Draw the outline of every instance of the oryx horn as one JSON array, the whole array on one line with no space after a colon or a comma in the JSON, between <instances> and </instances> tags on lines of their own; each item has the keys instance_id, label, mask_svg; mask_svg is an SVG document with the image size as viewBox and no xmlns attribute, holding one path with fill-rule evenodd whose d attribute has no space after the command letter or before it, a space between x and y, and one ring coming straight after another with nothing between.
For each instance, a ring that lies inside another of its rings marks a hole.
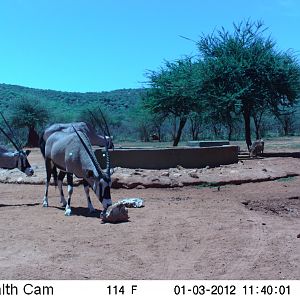
<instances>
[{"instance_id":1,"label":"oryx horn","mask_svg":"<svg viewBox=\"0 0 300 300\"><path fill-rule=\"evenodd\" d=\"M0 127L0 130L7 138L13 145L16 149L18 151L20 151L20 149L15 143L4 130Z\"/></svg>"},{"instance_id":2,"label":"oryx horn","mask_svg":"<svg viewBox=\"0 0 300 300\"><path fill-rule=\"evenodd\" d=\"M111 175L110 170L110 160L108 147L108 143L105 135L107 134L107 135L111 140L111 137L108 125L105 118L103 113L99 106L99 110L103 121L105 126L104 138L105 138L106 144L105 150L106 154L106 172L107 176L109 176Z\"/></svg>"},{"instance_id":3,"label":"oryx horn","mask_svg":"<svg viewBox=\"0 0 300 300\"><path fill-rule=\"evenodd\" d=\"M2 133L4 134L13 145L16 149L18 151L22 150L21 149L20 143L16 140L14 133L12 129L7 121L4 116L2 112L0 112L1 116L9 130L13 138L14 136L15 140L15 141L10 137L6 133L2 128L0 128Z\"/></svg>"},{"instance_id":4,"label":"oryx horn","mask_svg":"<svg viewBox=\"0 0 300 300\"><path fill-rule=\"evenodd\" d=\"M100 112L102 118L105 126L107 136L111 138L111 137L108 125L105 118L103 113L101 109L99 108L98 108Z\"/></svg>"},{"instance_id":5,"label":"oryx horn","mask_svg":"<svg viewBox=\"0 0 300 300\"><path fill-rule=\"evenodd\" d=\"M86 151L93 163L99 175L103 174L103 173L100 166L94 156L90 151L90 150L83 139L82 138L74 126L72 124L72 126L78 137L84 147ZM85 135L87 139L88 139L86 135L83 133L81 133Z\"/></svg>"},{"instance_id":6,"label":"oryx horn","mask_svg":"<svg viewBox=\"0 0 300 300\"><path fill-rule=\"evenodd\" d=\"M111 137L110 133L108 127L108 126L103 113L102 112L100 108L99 109L99 110L105 126L105 130L103 127L100 121L99 123L97 119L95 116L92 111L89 110L90 113L94 120L99 126L103 133L105 141L105 147L106 165L106 174L109 178L111 176L110 169L110 160L108 146L108 141L106 137L106 134L110 139Z\"/></svg>"}]
</instances>

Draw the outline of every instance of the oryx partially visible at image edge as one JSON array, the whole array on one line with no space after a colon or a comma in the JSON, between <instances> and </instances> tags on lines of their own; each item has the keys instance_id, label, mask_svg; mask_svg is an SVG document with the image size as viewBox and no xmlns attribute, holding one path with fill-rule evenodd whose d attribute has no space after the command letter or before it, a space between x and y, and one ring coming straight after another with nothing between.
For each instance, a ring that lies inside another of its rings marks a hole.
<instances>
[{"instance_id":1,"label":"oryx partially visible at image edge","mask_svg":"<svg viewBox=\"0 0 300 300\"><path fill-rule=\"evenodd\" d=\"M45 148L41 147L41 151L45 159L46 170L47 176L45 193L43 201L43 206L48 207L48 189L52 173L56 174L56 169L57 167L60 171L57 182L60 191L61 199L61 203L66 206L65 211L65 215L71 215L71 198L73 191L73 174L79 178L83 178L83 184L87 199L89 211L94 211L94 208L91 202L89 194L89 188L90 186L103 206L104 212L112 203L110 192L111 182L110 162L108 148L108 143L106 143L106 171L102 170L95 156L90 142L86 134L73 127L73 132L70 133L61 131L52 133L45 142ZM62 183L65 176L67 174L68 193L68 197L67 201L65 200L62 187Z\"/></svg>"},{"instance_id":2,"label":"oryx partially visible at image edge","mask_svg":"<svg viewBox=\"0 0 300 300\"><path fill-rule=\"evenodd\" d=\"M5 137L9 140L14 147L15 147L16 151L11 151L6 148L2 146L0 146L0 168L8 169L12 169L17 168L28 176L33 176L34 172L27 158L30 152L30 150L28 150L24 151L19 143L14 136L12 129L3 115L0 111L1 117L2 117L12 136L11 138L6 132L5 132L3 128L0 127L0 132L2 132Z\"/></svg>"}]
</instances>

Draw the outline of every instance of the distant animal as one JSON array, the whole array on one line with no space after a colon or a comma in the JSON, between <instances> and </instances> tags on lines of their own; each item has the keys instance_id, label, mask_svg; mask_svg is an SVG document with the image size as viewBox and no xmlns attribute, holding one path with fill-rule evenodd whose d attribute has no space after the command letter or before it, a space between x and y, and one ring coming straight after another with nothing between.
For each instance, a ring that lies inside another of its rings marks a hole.
<instances>
[{"instance_id":1,"label":"distant animal","mask_svg":"<svg viewBox=\"0 0 300 300\"><path fill-rule=\"evenodd\" d=\"M104 136L98 135L95 129L91 124L83 122L76 122L74 123L61 123L53 124L47 128L46 128L41 137L40 142L41 143L45 143L49 137L49 136L55 132L61 132L70 133L74 132L74 128L78 131L80 131L84 133L89 139L91 144L95 146L106 147L108 142L108 148L110 149L114 147L112 140L113 139L109 136Z\"/></svg>"},{"instance_id":2,"label":"distant animal","mask_svg":"<svg viewBox=\"0 0 300 300\"><path fill-rule=\"evenodd\" d=\"M155 133L153 133L149 136L151 136L151 140L154 141L159 141L159 135Z\"/></svg>"},{"instance_id":3,"label":"distant animal","mask_svg":"<svg viewBox=\"0 0 300 300\"><path fill-rule=\"evenodd\" d=\"M71 215L71 198L73 191L73 174L79 178L83 178L83 184L87 199L89 211L94 211L89 194L89 187L91 187L102 204L103 205L103 214L112 203L110 191L111 183L111 177L110 162L108 148L108 141L105 146L106 164L106 171L102 170L93 152L91 144L87 135L83 132L77 130L73 125L72 130L68 132L62 131L53 132L46 140L45 147L41 147L41 151L45 159L46 173L47 175L45 192L43 200L43 206L48 207L48 189L51 177L51 174L56 175L56 168L60 170L60 172L57 178L57 182L60 192L61 198L61 202L65 207L65 215L67 216ZM68 193L68 197L67 201L65 200L62 185L65 175L67 175Z\"/></svg>"},{"instance_id":4,"label":"distant animal","mask_svg":"<svg viewBox=\"0 0 300 300\"><path fill-rule=\"evenodd\" d=\"M252 145L250 147L249 151L250 157L251 157L263 154L264 150L264 143L263 139L260 139L252 143Z\"/></svg>"},{"instance_id":5,"label":"distant animal","mask_svg":"<svg viewBox=\"0 0 300 300\"><path fill-rule=\"evenodd\" d=\"M15 147L16 151L11 151L6 148L7 147L1 146L0 147L0 168L8 169L12 169L17 168L28 176L33 176L34 172L27 158L30 152L30 150L28 150L24 151L21 146L16 140L13 134L13 132L10 126L5 118L2 113L0 113L2 117L12 136L11 138L8 133L5 132L3 128L0 127L0 132L4 133L3 134L12 144Z\"/></svg>"},{"instance_id":6,"label":"distant animal","mask_svg":"<svg viewBox=\"0 0 300 300\"><path fill-rule=\"evenodd\" d=\"M23 150L11 151L6 148L2 146L0 146L0 168L8 169L12 169L17 168L28 176L32 176L34 173L33 169L31 167L27 158L30 152L30 150L26 150L26 151Z\"/></svg>"}]
</instances>

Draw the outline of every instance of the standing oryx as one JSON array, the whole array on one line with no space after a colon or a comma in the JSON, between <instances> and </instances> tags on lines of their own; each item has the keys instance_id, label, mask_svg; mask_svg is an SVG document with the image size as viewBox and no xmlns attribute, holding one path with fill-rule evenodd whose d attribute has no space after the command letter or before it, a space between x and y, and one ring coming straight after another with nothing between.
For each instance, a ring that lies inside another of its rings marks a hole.
<instances>
[{"instance_id":1,"label":"standing oryx","mask_svg":"<svg viewBox=\"0 0 300 300\"><path fill-rule=\"evenodd\" d=\"M11 169L17 168L28 176L33 176L34 172L29 163L27 158L28 154L29 156L30 150L28 150L24 151L18 142L14 141L0 126L0 130L13 145L16 149L16 151L10 151L4 147L0 146L0 168ZM3 119L11 134L13 135L13 131L4 117L2 113L0 113Z\"/></svg>"},{"instance_id":2,"label":"standing oryx","mask_svg":"<svg viewBox=\"0 0 300 300\"><path fill-rule=\"evenodd\" d=\"M95 156L90 142L86 134L73 127L73 132L62 132L64 131L53 132L47 139L44 145L41 143L41 151L44 156L47 176L45 193L43 203L44 208L48 206L48 190L51 174L56 174L56 167L60 170L58 177L58 184L61 195L61 202L66 206L65 211L65 215L69 216L71 213L71 208L70 203L73 190L73 173L76 177L84 179L84 187L90 212L94 210L89 194L89 187L91 187L102 204L105 212L106 210L112 203L110 192L111 180L110 163L108 149L108 143L106 143L106 171L102 170ZM62 188L62 181L66 174L67 175L68 191L68 198L66 203Z\"/></svg>"}]
</instances>

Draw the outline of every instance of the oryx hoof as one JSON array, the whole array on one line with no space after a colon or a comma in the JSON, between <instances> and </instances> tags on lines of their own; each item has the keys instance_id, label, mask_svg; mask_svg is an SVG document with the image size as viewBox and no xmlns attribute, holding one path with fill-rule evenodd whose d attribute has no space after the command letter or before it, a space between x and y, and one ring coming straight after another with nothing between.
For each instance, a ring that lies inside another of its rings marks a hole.
<instances>
[{"instance_id":1,"label":"oryx hoof","mask_svg":"<svg viewBox=\"0 0 300 300\"><path fill-rule=\"evenodd\" d=\"M66 215L64 216L71 216L71 208L68 208L66 209L64 214Z\"/></svg>"},{"instance_id":2,"label":"oryx hoof","mask_svg":"<svg viewBox=\"0 0 300 300\"><path fill-rule=\"evenodd\" d=\"M42 206L44 207L48 207L48 199L46 198L44 198Z\"/></svg>"}]
</instances>

